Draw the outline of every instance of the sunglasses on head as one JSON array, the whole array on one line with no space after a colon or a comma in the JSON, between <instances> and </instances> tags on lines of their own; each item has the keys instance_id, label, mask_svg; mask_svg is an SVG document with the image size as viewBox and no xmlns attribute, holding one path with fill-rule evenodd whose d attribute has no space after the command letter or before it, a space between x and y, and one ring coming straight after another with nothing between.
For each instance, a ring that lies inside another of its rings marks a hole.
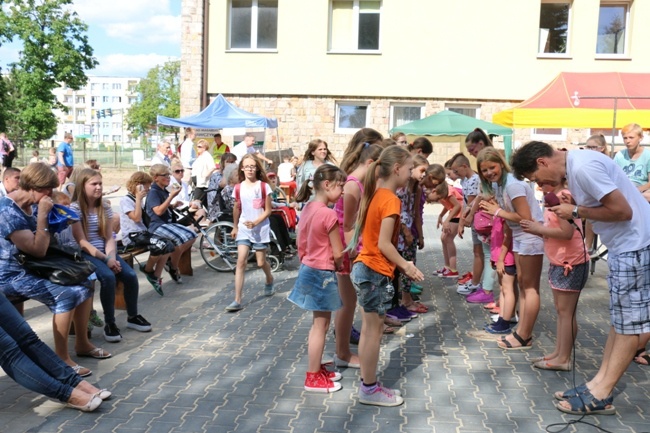
<instances>
[{"instance_id":1,"label":"sunglasses on head","mask_svg":"<svg viewBox=\"0 0 650 433\"><path fill-rule=\"evenodd\" d=\"M178 170L174 170L174 173L178 174L180 173L184 173L185 170L183 169L176 169Z\"/></svg>"}]
</instances>

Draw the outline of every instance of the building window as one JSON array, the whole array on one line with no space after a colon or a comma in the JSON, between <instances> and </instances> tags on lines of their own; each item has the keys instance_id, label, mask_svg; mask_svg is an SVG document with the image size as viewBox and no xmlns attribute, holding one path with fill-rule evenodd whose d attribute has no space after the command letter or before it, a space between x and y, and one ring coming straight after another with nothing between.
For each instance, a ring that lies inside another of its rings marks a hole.
<instances>
[{"instance_id":1,"label":"building window","mask_svg":"<svg viewBox=\"0 0 650 433\"><path fill-rule=\"evenodd\" d=\"M78 96L75 98L75 102L80 104L84 104L85 102L85 97L83 96Z\"/></svg>"},{"instance_id":2,"label":"building window","mask_svg":"<svg viewBox=\"0 0 650 433\"><path fill-rule=\"evenodd\" d=\"M109 97L107 96L103 96L102 99L102 101L106 103L109 102Z\"/></svg>"},{"instance_id":3,"label":"building window","mask_svg":"<svg viewBox=\"0 0 650 433\"><path fill-rule=\"evenodd\" d=\"M91 86L91 90L96 90L100 89L100 84L98 83L92 83Z\"/></svg>"},{"instance_id":4,"label":"building window","mask_svg":"<svg viewBox=\"0 0 650 433\"><path fill-rule=\"evenodd\" d=\"M108 142L109 140L109 135L103 135L103 140L104 142Z\"/></svg>"},{"instance_id":5,"label":"building window","mask_svg":"<svg viewBox=\"0 0 650 433\"><path fill-rule=\"evenodd\" d=\"M562 128L533 128L531 132L531 139L534 140L564 141L566 140L566 129Z\"/></svg>"},{"instance_id":6,"label":"building window","mask_svg":"<svg viewBox=\"0 0 650 433\"><path fill-rule=\"evenodd\" d=\"M610 3L602 2L600 5L596 53L604 55L615 55L617 56L624 55L626 51L627 30L629 18L629 4L625 3Z\"/></svg>"},{"instance_id":7,"label":"building window","mask_svg":"<svg viewBox=\"0 0 650 433\"><path fill-rule=\"evenodd\" d=\"M480 110L481 106L476 104L446 104L445 108L450 111L467 116L479 119L480 117Z\"/></svg>"},{"instance_id":8,"label":"building window","mask_svg":"<svg viewBox=\"0 0 650 433\"><path fill-rule=\"evenodd\" d=\"M91 107L95 107L96 99L98 97L92 96L91 97Z\"/></svg>"},{"instance_id":9,"label":"building window","mask_svg":"<svg viewBox=\"0 0 650 433\"><path fill-rule=\"evenodd\" d=\"M102 89L105 90L109 90L110 88L110 84L108 83L102 83Z\"/></svg>"},{"instance_id":10,"label":"building window","mask_svg":"<svg viewBox=\"0 0 650 433\"><path fill-rule=\"evenodd\" d=\"M112 102L115 103L121 103L121 97L115 96L113 97L112 98Z\"/></svg>"},{"instance_id":11,"label":"building window","mask_svg":"<svg viewBox=\"0 0 650 433\"><path fill-rule=\"evenodd\" d=\"M129 105L132 105L136 103L137 101L137 97L129 97L128 100Z\"/></svg>"},{"instance_id":12,"label":"building window","mask_svg":"<svg viewBox=\"0 0 650 433\"><path fill-rule=\"evenodd\" d=\"M249 49L254 50L277 49L277 24L278 4L278 0L231 0L230 5L230 49Z\"/></svg>"},{"instance_id":13,"label":"building window","mask_svg":"<svg viewBox=\"0 0 650 433\"><path fill-rule=\"evenodd\" d=\"M121 135L113 135L112 138L113 141L116 142L120 142L121 140Z\"/></svg>"},{"instance_id":14,"label":"building window","mask_svg":"<svg viewBox=\"0 0 650 433\"><path fill-rule=\"evenodd\" d=\"M85 116L85 110L83 109L77 109L76 112L76 117L80 118L84 118Z\"/></svg>"},{"instance_id":15,"label":"building window","mask_svg":"<svg viewBox=\"0 0 650 433\"><path fill-rule=\"evenodd\" d=\"M331 0L330 23L329 50L345 52L354 51L379 51L381 7L381 0L353 0L343 1Z\"/></svg>"},{"instance_id":16,"label":"building window","mask_svg":"<svg viewBox=\"0 0 650 433\"><path fill-rule=\"evenodd\" d=\"M567 54L569 35L570 1L565 1L543 0L540 11L539 30L538 54Z\"/></svg>"},{"instance_id":17,"label":"building window","mask_svg":"<svg viewBox=\"0 0 650 433\"><path fill-rule=\"evenodd\" d=\"M345 102L337 102L336 107L336 128L335 132L340 133L352 133L357 131L358 129L366 127L368 118L368 114L369 102Z\"/></svg>"},{"instance_id":18,"label":"building window","mask_svg":"<svg viewBox=\"0 0 650 433\"><path fill-rule=\"evenodd\" d=\"M115 90L121 90L121 83L113 83L112 85L112 89Z\"/></svg>"},{"instance_id":19,"label":"building window","mask_svg":"<svg viewBox=\"0 0 650 433\"><path fill-rule=\"evenodd\" d=\"M110 123L108 122L102 122L102 127L104 128L108 128L110 127Z\"/></svg>"},{"instance_id":20,"label":"building window","mask_svg":"<svg viewBox=\"0 0 650 433\"><path fill-rule=\"evenodd\" d=\"M424 112L424 104L391 104L390 121L391 129L414 121L422 119Z\"/></svg>"}]
</instances>

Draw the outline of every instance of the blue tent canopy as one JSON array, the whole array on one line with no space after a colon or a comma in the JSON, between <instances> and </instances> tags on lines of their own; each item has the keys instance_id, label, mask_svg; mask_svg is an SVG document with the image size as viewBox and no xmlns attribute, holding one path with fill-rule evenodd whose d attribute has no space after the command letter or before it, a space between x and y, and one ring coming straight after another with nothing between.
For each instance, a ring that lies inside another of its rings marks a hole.
<instances>
[{"instance_id":1,"label":"blue tent canopy","mask_svg":"<svg viewBox=\"0 0 650 433\"><path fill-rule=\"evenodd\" d=\"M220 93L204 110L197 114L176 119L158 115L157 118L157 123L162 125L178 127L206 128L210 129L233 128L277 128L277 119L273 118L268 118L248 112L230 103Z\"/></svg>"}]
</instances>

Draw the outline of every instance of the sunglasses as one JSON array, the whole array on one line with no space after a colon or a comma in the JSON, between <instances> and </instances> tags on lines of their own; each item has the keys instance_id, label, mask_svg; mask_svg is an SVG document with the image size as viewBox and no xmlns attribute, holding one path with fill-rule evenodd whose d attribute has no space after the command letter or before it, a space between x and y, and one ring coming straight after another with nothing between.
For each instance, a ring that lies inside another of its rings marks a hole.
<instances>
[{"instance_id":1,"label":"sunglasses","mask_svg":"<svg viewBox=\"0 0 650 433\"><path fill-rule=\"evenodd\" d=\"M177 174L184 173L185 170L183 169L178 169L173 171Z\"/></svg>"},{"instance_id":2,"label":"sunglasses","mask_svg":"<svg viewBox=\"0 0 650 433\"><path fill-rule=\"evenodd\" d=\"M165 173L167 174L160 174L156 176L168 178L170 177L170 173Z\"/></svg>"}]
</instances>

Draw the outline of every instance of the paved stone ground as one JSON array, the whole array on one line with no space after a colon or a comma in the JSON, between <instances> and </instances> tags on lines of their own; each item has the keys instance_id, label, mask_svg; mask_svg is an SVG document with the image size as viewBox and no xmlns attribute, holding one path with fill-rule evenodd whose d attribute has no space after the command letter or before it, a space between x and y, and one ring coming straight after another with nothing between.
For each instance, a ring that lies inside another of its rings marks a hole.
<instances>
[{"instance_id":1,"label":"paved stone ground","mask_svg":"<svg viewBox=\"0 0 650 433\"><path fill-rule=\"evenodd\" d=\"M153 432L297 432L540 432L552 424L577 419L556 411L551 393L581 383L597 371L608 328L608 296L604 277L606 265L600 262L581 299L578 314L580 329L577 346L577 372L540 371L533 368L527 358L551 351L554 344L555 315L548 284L542 281L542 308L534 334L534 348L528 352L502 352L493 340L471 337L467 332L481 328L488 318L480 306L468 304L455 291L455 287L430 274L443 264L432 208L428 208L425 229L427 247L419 255L419 266L427 276L423 300L433 308L383 341L379 373L384 384L402 389L406 402L399 408L383 408L360 405L357 397L359 376L357 370L343 370L342 390L330 395L310 394L302 390L307 353L306 341L312 318L285 299L296 276L297 260L286 264L286 270L276 274L277 295L268 299L262 296L263 282L260 270L247 273L244 310L234 315L223 312L233 293L233 276L209 270L195 253L195 276L186 278L184 286L165 281L165 296L161 299L141 277L140 311L155 325L153 333L143 334L124 329L124 341L117 344L104 343L99 330L94 330L94 341L115 353L111 360L79 360L94 371L91 380L111 390L115 396L94 413L82 414L22 388L5 376L0 376L0 431L7 433L22 432ZM617 415L608 417L587 416L586 420L612 432L639 432L649 430L650 369L632 363L616 390ZM43 306L32 302L27 304L26 317L40 336L51 345L51 316ZM461 270L469 269L472 248L468 240L458 241ZM566 431L596 431L594 427L576 424ZM118 326L125 326L125 313L118 313ZM327 343L326 354L333 354L333 338Z\"/></svg>"}]
</instances>

